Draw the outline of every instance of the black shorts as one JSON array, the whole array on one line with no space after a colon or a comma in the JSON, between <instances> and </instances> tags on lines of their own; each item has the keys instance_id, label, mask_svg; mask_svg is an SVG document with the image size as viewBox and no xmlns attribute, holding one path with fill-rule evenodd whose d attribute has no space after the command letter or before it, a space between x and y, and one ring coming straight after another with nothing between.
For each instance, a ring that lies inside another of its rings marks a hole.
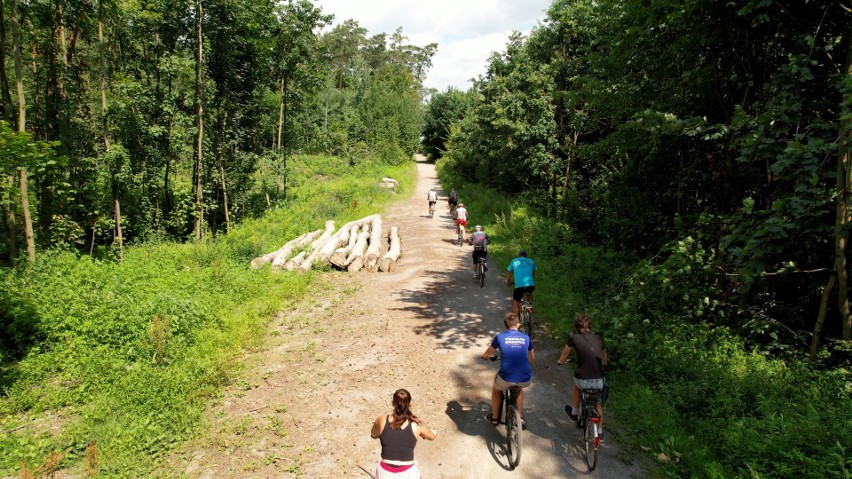
<instances>
[{"instance_id":1,"label":"black shorts","mask_svg":"<svg viewBox=\"0 0 852 479\"><path fill-rule=\"evenodd\" d=\"M513 294L513 300L520 302L523 298L524 294L532 294L536 286L526 286L524 287L515 288Z\"/></svg>"},{"instance_id":2,"label":"black shorts","mask_svg":"<svg viewBox=\"0 0 852 479\"><path fill-rule=\"evenodd\" d=\"M487 250L478 250L474 249L472 253L472 258L473 264L477 263L479 257L482 257L484 262L487 255Z\"/></svg>"},{"instance_id":3,"label":"black shorts","mask_svg":"<svg viewBox=\"0 0 852 479\"><path fill-rule=\"evenodd\" d=\"M449 199L448 201L451 206L453 205L457 205L458 204L458 200Z\"/></svg>"}]
</instances>

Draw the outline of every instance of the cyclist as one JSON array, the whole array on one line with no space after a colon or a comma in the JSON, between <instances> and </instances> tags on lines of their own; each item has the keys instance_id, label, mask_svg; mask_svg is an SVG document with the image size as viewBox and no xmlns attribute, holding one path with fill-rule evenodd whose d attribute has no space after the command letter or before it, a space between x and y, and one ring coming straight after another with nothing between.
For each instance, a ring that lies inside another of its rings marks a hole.
<instances>
[{"instance_id":1,"label":"cyclist","mask_svg":"<svg viewBox=\"0 0 852 479\"><path fill-rule=\"evenodd\" d=\"M515 287L513 294L513 301L512 312L519 315L519 304L525 294L529 294L530 303L532 300L532 294L535 288L535 272L537 269L535 262L527 257L526 251L522 249L518 251L518 257L512 260L507 268L506 283L510 284L514 279Z\"/></svg>"},{"instance_id":2,"label":"cyclist","mask_svg":"<svg viewBox=\"0 0 852 479\"><path fill-rule=\"evenodd\" d=\"M456 217L457 233L459 233L461 227L462 229L466 228L467 220L467 211L463 203L459 203L456 212Z\"/></svg>"},{"instance_id":3,"label":"cyclist","mask_svg":"<svg viewBox=\"0 0 852 479\"><path fill-rule=\"evenodd\" d=\"M437 192L436 192L434 187L432 187L428 193L427 197L428 201L428 210L426 211L431 211L436 203L437 201Z\"/></svg>"},{"instance_id":4,"label":"cyclist","mask_svg":"<svg viewBox=\"0 0 852 479\"><path fill-rule=\"evenodd\" d=\"M458 201L458 196L456 191L453 187L450 192L448 198L448 202L450 210L451 212L456 205L457 207Z\"/></svg>"},{"instance_id":5,"label":"cyclist","mask_svg":"<svg viewBox=\"0 0 852 479\"><path fill-rule=\"evenodd\" d=\"M481 225L475 225L475 231L470 238L471 243L474 247L472 255L472 267L474 274L474 279L478 279L477 263L481 257L483 262L485 263L487 252L487 246L490 241L490 239L483 229ZM487 264L484 264L484 269L487 272Z\"/></svg>"},{"instance_id":6,"label":"cyclist","mask_svg":"<svg viewBox=\"0 0 852 479\"><path fill-rule=\"evenodd\" d=\"M420 478L420 472L414 460L414 450L418 437L433 441L437 436L437 431L430 428L410 410L411 396L406 389L398 389L393 396L393 410L391 414L377 417L371 429L371 438L380 439L382 450L381 455L382 459L376 467L376 478Z\"/></svg>"},{"instance_id":7,"label":"cyclist","mask_svg":"<svg viewBox=\"0 0 852 479\"><path fill-rule=\"evenodd\" d=\"M565 345L556 365L564 365L572 350L576 350L576 361L577 367L574 373L572 392L572 404L564 406L566 411L572 420L577 422L582 389L604 389L604 368L607 364L607 355L602 337L592 332L592 325L591 318L585 313L576 314L573 325L574 334L568 334ZM602 401L597 401L597 412L601 419L599 437L603 441L602 426L603 422Z\"/></svg>"},{"instance_id":8,"label":"cyclist","mask_svg":"<svg viewBox=\"0 0 852 479\"><path fill-rule=\"evenodd\" d=\"M532 376L532 365L535 361L535 353L529 336L518 330L520 322L518 316L512 313L506 313L504 320L506 331L500 333L495 336L487 350L481 355L481 359L490 359L496 351L500 349L500 369L495 376L492 389L491 413L485 417L494 426L499 425L500 409L500 404L502 400L502 393L512 386L517 386L521 388L517 398L517 409L521 415L522 429L527 429L523 413L523 389L529 386Z\"/></svg>"}]
</instances>

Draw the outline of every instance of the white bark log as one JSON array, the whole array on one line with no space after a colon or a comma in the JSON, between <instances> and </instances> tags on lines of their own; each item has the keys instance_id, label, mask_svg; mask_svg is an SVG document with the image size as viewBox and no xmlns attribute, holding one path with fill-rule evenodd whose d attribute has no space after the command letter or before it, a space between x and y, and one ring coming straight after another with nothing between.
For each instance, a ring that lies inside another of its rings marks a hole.
<instances>
[{"instance_id":1,"label":"white bark log","mask_svg":"<svg viewBox=\"0 0 852 479\"><path fill-rule=\"evenodd\" d=\"M303 251L297 255L286 262L285 267L286 271L293 271L299 268L302 263L307 255L307 251Z\"/></svg>"},{"instance_id":2,"label":"white bark log","mask_svg":"<svg viewBox=\"0 0 852 479\"><path fill-rule=\"evenodd\" d=\"M289 255L295 250L308 244L321 234L322 230L317 230L312 232L304 234L288 242L282 247L275 251L259 257L255 258L251 261L251 267L256 270L265 264L271 263L278 257L283 257L284 262L280 262L282 266Z\"/></svg>"},{"instance_id":3,"label":"white bark log","mask_svg":"<svg viewBox=\"0 0 852 479\"><path fill-rule=\"evenodd\" d=\"M401 243L399 235L399 228L395 226L390 229L390 247L387 253L385 254L380 262L379 267L380 271L387 272L391 272L395 271L397 262L401 254Z\"/></svg>"},{"instance_id":4,"label":"white bark log","mask_svg":"<svg viewBox=\"0 0 852 479\"><path fill-rule=\"evenodd\" d=\"M381 217L374 219L371 225L371 231L370 244L364 256L364 266L371 271L375 271L377 261L385 248L383 244L384 240L382 225L382 220Z\"/></svg>"},{"instance_id":5,"label":"white bark log","mask_svg":"<svg viewBox=\"0 0 852 479\"><path fill-rule=\"evenodd\" d=\"M331 257L337 249L347 244L351 235L351 230L353 226L359 226L370 223L381 216L377 215L372 215L361 219L347 223L338 230L325 244L316 258L324 264L329 264Z\"/></svg>"},{"instance_id":6,"label":"white bark log","mask_svg":"<svg viewBox=\"0 0 852 479\"><path fill-rule=\"evenodd\" d=\"M371 234L367 225L365 225L361 233L360 233L351 253L344 264L346 265L349 272L357 272L363 267L364 261L364 253L367 248L369 239Z\"/></svg>"},{"instance_id":7,"label":"white bark log","mask_svg":"<svg viewBox=\"0 0 852 479\"><path fill-rule=\"evenodd\" d=\"M325 230L322 236L313 242L311 244L311 251L300 265L298 270L301 272L306 272L311 268L315 260L319 257L324 246L334 235L335 229L333 220L328 220L325 224Z\"/></svg>"},{"instance_id":8,"label":"white bark log","mask_svg":"<svg viewBox=\"0 0 852 479\"><path fill-rule=\"evenodd\" d=\"M345 265L346 259L351 252L357 240L360 229L359 225L353 225L350 231L348 244L345 246L337 249L330 257L330 263L336 267L342 269Z\"/></svg>"}]
</instances>

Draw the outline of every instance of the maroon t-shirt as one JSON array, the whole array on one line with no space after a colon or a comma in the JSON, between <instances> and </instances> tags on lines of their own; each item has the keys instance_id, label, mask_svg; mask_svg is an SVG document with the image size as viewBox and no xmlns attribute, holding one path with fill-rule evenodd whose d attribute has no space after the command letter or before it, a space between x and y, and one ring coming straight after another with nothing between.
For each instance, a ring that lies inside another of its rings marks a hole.
<instances>
[{"instance_id":1,"label":"maroon t-shirt","mask_svg":"<svg viewBox=\"0 0 852 479\"><path fill-rule=\"evenodd\" d=\"M576 357L577 367L573 375L579 379L598 379L603 377L602 355L605 347L601 336L591 333L569 335L565 343L576 352Z\"/></svg>"}]
</instances>

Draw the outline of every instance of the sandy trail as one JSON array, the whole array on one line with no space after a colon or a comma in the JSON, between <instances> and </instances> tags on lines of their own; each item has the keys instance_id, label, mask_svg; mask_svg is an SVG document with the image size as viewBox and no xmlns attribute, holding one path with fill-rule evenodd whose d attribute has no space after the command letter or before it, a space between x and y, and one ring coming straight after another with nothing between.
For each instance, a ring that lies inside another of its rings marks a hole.
<instances>
[{"instance_id":1,"label":"sandy trail","mask_svg":"<svg viewBox=\"0 0 852 479\"><path fill-rule=\"evenodd\" d=\"M411 391L415 413L440 432L437 441L419 441L415 454L425 478L545 478L566 477L617 478L645 477L643 470L616 444L617 436L610 428L595 471L589 474L582 453L579 433L562 410L568 396L568 370L554 366L562 345L534 337L537 358L532 385L527 389L523 454L518 469L510 470L506 456L504 427L493 428L484 418L489 409L490 386L498 365L478 359L494 335L502 329L502 315L510 306L510 290L502 283L505 265L491 264L485 287L481 290L470 269L471 247L454 245L455 234L443 190L434 219L427 217L426 193L433 186L438 186L434 166L419 160L416 191L411 198L400 200L383 214L385 228L398 224L403 243L403 256L395 273L324 273L318 280L317 295L279 316L272 328L272 336L262 349L245 355L246 369L206 414L208 433L169 458L160 475L206 478L306 477L311 478L368 477L357 465L372 471L379 459L380 445L368 435L374 417L390 412L390 399L396 389L403 387Z\"/></svg>"}]
</instances>

